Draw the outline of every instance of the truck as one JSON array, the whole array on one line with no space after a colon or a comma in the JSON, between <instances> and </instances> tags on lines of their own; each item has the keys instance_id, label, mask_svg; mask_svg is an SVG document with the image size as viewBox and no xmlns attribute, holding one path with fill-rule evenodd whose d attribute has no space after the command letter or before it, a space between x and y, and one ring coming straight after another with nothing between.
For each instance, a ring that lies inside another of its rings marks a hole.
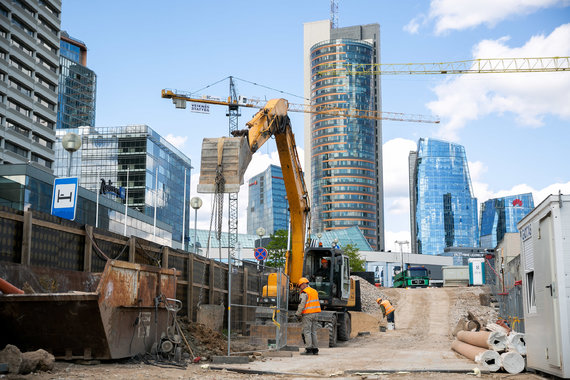
<instances>
[{"instance_id":1,"label":"truck","mask_svg":"<svg viewBox=\"0 0 570 380\"><path fill-rule=\"evenodd\" d=\"M402 270L395 274L393 280L393 286L396 288L413 288L422 287L424 288L429 286L430 282L428 269L422 266L411 266L406 269Z\"/></svg>"},{"instance_id":2,"label":"truck","mask_svg":"<svg viewBox=\"0 0 570 380\"><path fill-rule=\"evenodd\" d=\"M281 98L269 100L246 125L246 129L231 132L234 137L205 138L202 145L200 174L198 192L215 193L239 191L239 187L243 182L243 176L253 154L271 138L275 139L282 170L290 212L291 248L286 255L284 272L269 274L260 299L259 315L263 315L263 304L275 299L280 286L289 286L289 311L293 312L297 307L300 293L296 283L302 276L310 280L310 286L318 291L322 312L318 314L319 323L329 330L329 346L335 346L338 340L348 340L351 332L351 318L348 310L357 304L354 280L350 278L349 259L339 247L309 247L307 236L310 235L310 202L302 171L290 120L287 114L288 108L287 100ZM330 271L326 279L315 275L323 258L330 262Z\"/></svg>"}]
</instances>

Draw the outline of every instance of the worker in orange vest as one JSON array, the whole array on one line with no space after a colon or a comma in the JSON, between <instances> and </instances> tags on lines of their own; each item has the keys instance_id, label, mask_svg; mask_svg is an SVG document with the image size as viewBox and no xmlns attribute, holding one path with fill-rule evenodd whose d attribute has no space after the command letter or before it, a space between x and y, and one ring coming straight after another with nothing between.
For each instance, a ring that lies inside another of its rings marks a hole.
<instances>
[{"instance_id":1,"label":"worker in orange vest","mask_svg":"<svg viewBox=\"0 0 570 380\"><path fill-rule=\"evenodd\" d=\"M296 316L301 318L303 335L305 339L305 351L300 354L302 355L318 355L317 330L317 313L321 313L320 303L317 291L309 286L309 282L307 278L303 277L298 280L298 286L300 290L300 303L296 312Z\"/></svg>"},{"instance_id":2,"label":"worker in orange vest","mask_svg":"<svg viewBox=\"0 0 570 380\"><path fill-rule=\"evenodd\" d=\"M376 301L380 307L381 310L383 314L383 318L387 316L387 322L395 323L394 318L394 311L395 309L388 300L383 300L382 298L378 298Z\"/></svg>"}]
</instances>

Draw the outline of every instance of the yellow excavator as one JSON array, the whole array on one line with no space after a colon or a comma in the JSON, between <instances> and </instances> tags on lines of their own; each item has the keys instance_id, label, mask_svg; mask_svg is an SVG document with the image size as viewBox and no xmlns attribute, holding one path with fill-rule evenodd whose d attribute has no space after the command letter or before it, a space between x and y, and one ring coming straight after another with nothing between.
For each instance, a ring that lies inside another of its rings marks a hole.
<instances>
[{"instance_id":1,"label":"yellow excavator","mask_svg":"<svg viewBox=\"0 0 570 380\"><path fill-rule=\"evenodd\" d=\"M204 139L202 147L200 177L198 187L198 192L208 193L237 192L243 181L243 176L253 154L270 138L275 138L282 170L290 212L291 230L291 250L287 252L284 274L273 273L269 275L267 284L263 289L260 305L274 303L279 287L289 286L289 310L294 310L299 301L299 292L296 284L301 277L309 278L310 286L318 291L322 312L318 314L319 322L329 330L329 345L333 348L338 340L348 340L351 332L351 318L348 310L357 304L355 282L350 277L349 258L337 247L310 247L306 238L310 229L310 203L288 115L288 102L284 99L272 99L246 124L248 128L231 133L235 137L209 138ZM324 273L320 264L328 260L328 275Z\"/></svg>"}]
</instances>

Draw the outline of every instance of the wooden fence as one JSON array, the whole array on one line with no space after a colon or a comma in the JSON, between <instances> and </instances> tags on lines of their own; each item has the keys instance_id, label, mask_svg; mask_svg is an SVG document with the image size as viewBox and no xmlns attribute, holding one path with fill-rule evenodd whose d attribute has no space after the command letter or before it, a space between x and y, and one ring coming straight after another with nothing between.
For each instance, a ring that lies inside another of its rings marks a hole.
<instances>
[{"instance_id":1,"label":"wooden fence","mask_svg":"<svg viewBox=\"0 0 570 380\"><path fill-rule=\"evenodd\" d=\"M198 304L221 304L228 305L228 265L202 256L164 246L133 236L127 237L87 225L83 226L71 221L36 211L20 211L0 206L0 266L4 263L18 264L22 266L49 268L55 269L60 274L62 270L101 273L108 259L119 260L167 268L176 268L180 274L177 280L177 298L183 302L183 308L180 313L188 316L191 321L196 321L197 308ZM232 272L232 304L255 305L267 274L258 272L254 266L243 265L235 268ZM251 317L244 315L237 316L236 320L243 321ZM62 292L70 289L54 289Z\"/></svg>"}]
</instances>

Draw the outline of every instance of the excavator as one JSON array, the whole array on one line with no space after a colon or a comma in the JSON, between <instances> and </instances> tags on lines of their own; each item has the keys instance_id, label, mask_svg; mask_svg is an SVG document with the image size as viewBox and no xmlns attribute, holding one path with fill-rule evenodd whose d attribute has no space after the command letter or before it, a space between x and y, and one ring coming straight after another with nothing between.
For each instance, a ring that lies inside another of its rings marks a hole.
<instances>
[{"instance_id":1,"label":"excavator","mask_svg":"<svg viewBox=\"0 0 570 380\"><path fill-rule=\"evenodd\" d=\"M274 303L278 292L284 293L285 287L289 287L289 309L291 313L296 309L299 299L298 280L302 277L309 278L310 286L318 291L322 312L318 314L319 323L329 330L329 346L334 347L338 340L345 341L349 339L351 330L351 318L348 310L357 304L355 281L350 278L349 259L339 247L309 247L307 236L310 232L310 203L288 114L288 101L280 98L271 100L246 124L247 128L232 132L233 137L205 138L202 145L200 176L197 192L209 193L237 192L243 181L243 176L253 154L271 138L275 139L282 170L290 212L291 250L287 251L284 272L269 274L260 299L259 316L263 315L264 304ZM319 271L322 261L328 261L328 275L323 275L323 269Z\"/></svg>"}]
</instances>

